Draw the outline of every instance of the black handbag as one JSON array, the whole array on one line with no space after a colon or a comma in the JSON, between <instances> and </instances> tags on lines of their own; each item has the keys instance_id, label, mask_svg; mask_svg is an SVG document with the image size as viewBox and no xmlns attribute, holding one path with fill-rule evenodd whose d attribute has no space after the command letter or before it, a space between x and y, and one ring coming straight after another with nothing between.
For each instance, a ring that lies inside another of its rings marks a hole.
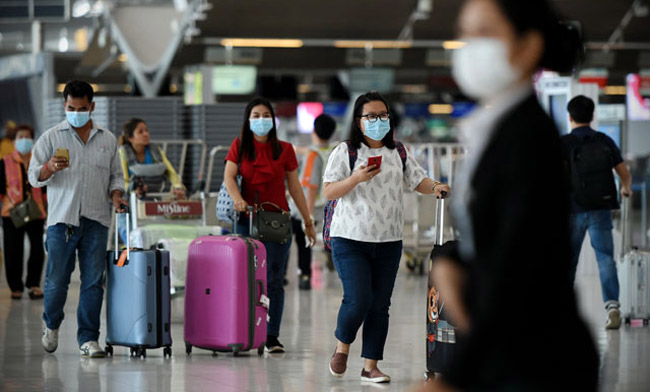
<instances>
[{"instance_id":1,"label":"black handbag","mask_svg":"<svg viewBox=\"0 0 650 392\"><path fill-rule=\"evenodd\" d=\"M10 211L10 217L14 226L17 228L22 228L30 222L37 219L41 218L42 214L37 204L29 194L27 199L19 204L14 206Z\"/></svg>"},{"instance_id":2,"label":"black handbag","mask_svg":"<svg viewBox=\"0 0 650 392\"><path fill-rule=\"evenodd\" d=\"M291 220L289 211L285 211L275 204L270 202L264 202L258 205L255 214L253 231L252 236L262 241L269 241L278 243L282 245L286 244L291 238L292 233L291 228ZM270 210L263 208L266 206L272 207L276 210Z\"/></svg>"}]
</instances>

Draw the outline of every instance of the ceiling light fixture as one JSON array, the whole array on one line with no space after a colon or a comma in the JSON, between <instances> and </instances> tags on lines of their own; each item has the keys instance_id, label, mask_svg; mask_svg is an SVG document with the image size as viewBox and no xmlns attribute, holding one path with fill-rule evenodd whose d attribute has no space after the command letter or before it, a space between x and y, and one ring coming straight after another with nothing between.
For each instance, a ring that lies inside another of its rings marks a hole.
<instances>
[{"instance_id":1,"label":"ceiling light fixture","mask_svg":"<svg viewBox=\"0 0 650 392\"><path fill-rule=\"evenodd\" d=\"M454 50L459 49L465 46L467 42L461 41L444 41L442 45L444 49L449 50Z\"/></svg>"},{"instance_id":2,"label":"ceiling light fixture","mask_svg":"<svg viewBox=\"0 0 650 392\"><path fill-rule=\"evenodd\" d=\"M388 40L376 40L372 41L360 40L335 40L333 45L338 48L367 48L369 47L373 49L393 49L408 48L412 47L412 43L410 41Z\"/></svg>"},{"instance_id":3,"label":"ceiling light fixture","mask_svg":"<svg viewBox=\"0 0 650 392\"><path fill-rule=\"evenodd\" d=\"M303 46L303 41L298 39L260 39L238 38L227 38L220 41L221 45L225 47L256 47L279 48L299 48Z\"/></svg>"},{"instance_id":4,"label":"ceiling light fixture","mask_svg":"<svg viewBox=\"0 0 650 392\"><path fill-rule=\"evenodd\" d=\"M627 90L626 86L622 85L618 86L614 85L609 85L604 88L604 93L607 95L625 95L627 94Z\"/></svg>"},{"instance_id":5,"label":"ceiling light fixture","mask_svg":"<svg viewBox=\"0 0 650 392\"><path fill-rule=\"evenodd\" d=\"M453 113L454 109L452 105L448 104L430 104L428 108L430 114L449 114Z\"/></svg>"}]
</instances>

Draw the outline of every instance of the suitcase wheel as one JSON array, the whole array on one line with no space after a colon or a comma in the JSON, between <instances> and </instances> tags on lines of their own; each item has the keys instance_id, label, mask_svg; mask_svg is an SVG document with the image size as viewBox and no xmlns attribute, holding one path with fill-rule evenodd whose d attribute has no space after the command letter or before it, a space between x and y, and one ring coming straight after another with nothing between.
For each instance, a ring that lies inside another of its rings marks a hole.
<instances>
[{"instance_id":1,"label":"suitcase wheel","mask_svg":"<svg viewBox=\"0 0 650 392\"><path fill-rule=\"evenodd\" d=\"M261 357L263 356L264 352L265 343L264 342L258 347L257 352L258 356Z\"/></svg>"},{"instance_id":2,"label":"suitcase wheel","mask_svg":"<svg viewBox=\"0 0 650 392\"><path fill-rule=\"evenodd\" d=\"M630 317L625 317L624 320L625 325L630 325L631 323Z\"/></svg>"},{"instance_id":3,"label":"suitcase wheel","mask_svg":"<svg viewBox=\"0 0 650 392\"><path fill-rule=\"evenodd\" d=\"M142 358L146 358L146 349L145 349L141 347L132 348L134 347L130 348L130 353L132 357Z\"/></svg>"},{"instance_id":4,"label":"suitcase wheel","mask_svg":"<svg viewBox=\"0 0 650 392\"><path fill-rule=\"evenodd\" d=\"M168 357L171 358L172 356L172 350L170 346L164 348L164 357Z\"/></svg>"},{"instance_id":5,"label":"suitcase wheel","mask_svg":"<svg viewBox=\"0 0 650 392\"><path fill-rule=\"evenodd\" d=\"M189 356L191 354L192 350L192 345L186 342L185 345L186 350L185 348L185 350L187 355Z\"/></svg>"},{"instance_id":6,"label":"suitcase wheel","mask_svg":"<svg viewBox=\"0 0 650 392\"><path fill-rule=\"evenodd\" d=\"M105 346L105 351L107 355L112 356L113 356L113 348L112 346L107 344L106 348Z\"/></svg>"},{"instance_id":7,"label":"suitcase wheel","mask_svg":"<svg viewBox=\"0 0 650 392\"><path fill-rule=\"evenodd\" d=\"M213 357L217 357L218 355L217 351L213 351L212 354Z\"/></svg>"}]
</instances>

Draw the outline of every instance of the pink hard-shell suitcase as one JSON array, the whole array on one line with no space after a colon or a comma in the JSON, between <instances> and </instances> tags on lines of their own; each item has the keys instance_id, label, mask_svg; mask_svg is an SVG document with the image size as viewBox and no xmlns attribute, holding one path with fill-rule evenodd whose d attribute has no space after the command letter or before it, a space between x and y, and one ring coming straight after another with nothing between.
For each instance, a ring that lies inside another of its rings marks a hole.
<instances>
[{"instance_id":1,"label":"pink hard-shell suitcase","mask_svg":"<svg viewBox=\"0 0 650 392\"><path fill-rule=\"evenodd\" d=\"M193 346L207 350L233 352L235 356L240 352L258 348L258 354L262 355L266 336L268 311L266 253L264 245L255 239L234 235L227 236L205 236L195 239L189 246L185 297L185 309L184 338L186 346L186 354L190 354Z\"/></svg>"}]
</instances>

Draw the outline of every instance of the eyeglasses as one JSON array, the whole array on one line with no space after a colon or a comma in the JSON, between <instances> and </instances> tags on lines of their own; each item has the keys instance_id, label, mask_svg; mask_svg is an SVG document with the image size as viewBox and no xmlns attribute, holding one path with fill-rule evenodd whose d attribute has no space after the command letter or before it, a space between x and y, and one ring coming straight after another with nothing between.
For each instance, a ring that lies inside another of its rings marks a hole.
<instances>
[{"instance_id":1,"label":"eyeglasses","mask_svg":"<svg viewBox=\"0 0 650 392\"><path fill-rule=\"evenodd\" d=\"M362 115L359 117L366 117L369 123L374 123L379 119L384 122L390 121L389 120L390 116L388 113L384 113L379 115L371 114Z\"/></svg>"}]
</instances>

